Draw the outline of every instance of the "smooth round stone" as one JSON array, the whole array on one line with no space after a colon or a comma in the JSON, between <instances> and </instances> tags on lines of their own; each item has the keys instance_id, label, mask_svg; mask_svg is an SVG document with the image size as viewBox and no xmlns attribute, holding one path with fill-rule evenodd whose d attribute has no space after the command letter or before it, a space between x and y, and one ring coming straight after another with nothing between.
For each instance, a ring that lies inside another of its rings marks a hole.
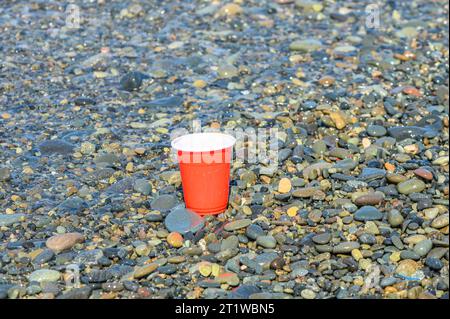
<instances>
[{"instance_id":1,"label":"smooth round stone","mask_svg":"<svg viewBox=\"0 0 450 319\"><path fill-rule=\"evenodd\" d=\"M323 234L319 234L312 237L313 242L317 244L322 244L320 245L326 244L330 242L331 238L332 237L330 233L321 233Z\"/></svg>"},{"instance_id":2,"label":"smooth round stone","mask_svg":"<svg viewBox=\"0 0 450 319\"><path fill-rule=\"evenodd\" d=\"M176 197L177 196L166 194L159 196L152 201L150 205L153 210L157 210L161 212L166 212L173 208L177 205L178 201Z\"/></svg>"},{"instance_id":3,"label":"smooth round stone","mask_svg":"<svg viewBox=\"0 0 450 319\"><path fill-rule=\"evenodd\" d=\"M387 130L385 127L378 125L369 125L367 128L367 134L374 137L379 137L383 136L387 134Z\"/></svg>"},{"instance_id":4,"label":"smooth round stone","mask_svg":"<svg viewBox=\"0 0 450 319\"><path fill-rule=\"evenodd\" d=\"M418 255L423 257L423 256L427 255L430 250L432 249L433 245L432 241L428 239L427 239L417 243L414 247L414 253L415 251Z\"/></svg>"},{"instance_id":5,"label":"smooth round stone","mask_svg":"<svg viewBox=\"0 0 450 319\"><path fill-rule=\"evenodd\" d=\"M0 182L3 181L8 181L11 177L11 170L9 168L5 167L0 167Z\"/></svg>"},{"instance_id":6,"label":"smooth round stone","mask_svg":"<svg viewBox=\"0 0 450 319\"><path fill-rule=\"evenodd\" d=\"M223 251L229 249L233 249L237 248L239 244L239 240L237 236L230 236L221 241L221 246L220 250Z\"/></svg>"},{"instance_id":7,"label":"smooth round stone","mask_svg":"<svg viewBox=\"0 0 450 319\"><path fill-rule=\"evenodd\" d=\"M420 264L414 261L414 260L406 259L408 260L404 260L400 261L396 269L396 273L400 275L411 277L412 276L420 269Z\"/></svg>"},{"instance_id":8,"label":"smooth round stone","mask_svg":"<svg viewBox=\"0 0 450 319\"><path fill-rule=\"evenodd\" d=\"M135 191L144 195L147 195L151 193L152 189L151 185L150 184L147 180L143 179L138 179L134 181L133 187L134 191Z\"/></svg>"},{"instance_id":9,"label":"smooth round stone","mask_svg":"<svg viewBox=\"0 0 450 319\"><path fill-rule=\"evenodd\" d=\"M313 291L309 289L305 289L300 292L302 293L300 293L303 298L308 299L315 299L316 295L317 294Z\"/></svg>"},{"instance_id":10,"label":"smooth round stone","mask_svg":"<svg viewBox=\"0 0 450 319\"><path fill-rule=\"evenodd\" d=\"M198 269L201 275L205 277L207 277L211 274L212 270L212 265L208 262L202 262L198 264Z\"/></svg>"},{"instance_id":11,"label":"smooth round stone","mask_svg":"<svg viewBox=\"0 0 450 319\"><path fill-rule=\"evenodd\" d=\"M265 234L264 230L258 225L256 224L251 224L246 230L246 236L251 239L254 240L255 240L260 236L266 235Z\"/></svg>"},{"instance_id":12,"label":"smooth round stone","mask_svg":"<svg viewBox=\"0 0 450 319\"><path fill-rule=\"evenodd\" d=\"M275 238L273 236L267 235L263 235L265 236L259 236L256 241L257 244L265 248L275 248L277 243Z\"/></svg>"},{"instance_id":13,"label":"smooth round stone","mask_svg":"<svg viewBox=\"0 0 450 319\"><path fill-rule=\"evenodd\" d=\"M182 246L184 241L182 235L176 232L171 232L167 237L167 241L169 245L175 248L178 248Z\"/></svg>"},{"instance_id":14,"label":"smooth round stone","mask_svg":"<svg viewBox=\"0 0 450 319\"><path fill-rule=\"evenodd\" d=\"M358 221L366 221L381 220L383 216L383 214L376 208L372 206L363 206L354 213L354 219Z\"/></svg>"},{"instance_id":15,"label":"smooth round stone","mask_svg":"<svg viewBox=\"0 0 450 319\"><path fill-rule=\"evenodd\" d=\"M441 260L436 258L428 257L427 259L426 257L425 263L428 267L434 270L438 271L442 269L444 265L442 261Z\"/></svg>"},{"instance_id":16,"label":"smooth round stone","mask_svg":"<svg viewBox=\"0 0 450 319\"><path fill-rule=\"evenodd\" d=\"M235 66L228 64L223 64L219 66L217 70L218 78L221 79L229 79L235 77L239 75L239 71Z\"/></svg>"},{"instance_id":17,"label":"smooth round stone","mask_svg":"<svg viewBox=\"0 0 450 319\"><path fill-rule=\"evenodd\" d=\"M289 47L290 51L310 52L318 50L322 48L323 47L322 43L318 40L314 39L307 39L303 40L297 40L291 43Z\"/></svg>"},{"instance_id":18,"label":"smooth round stone","mask_svg":"<svg viewBox=\"0 0 450 319\"><path fill-rule=\"evenodd\" d=\"M159 222L163 220L163 215L159 212L151 212L145 215L145 220L149 222Z\"/></svg>"},{"instance_id":19,"label":"smooth round stone","mask_svg":"<svg viewBox=\"0 0 450 319\"><path fill-rule=\"evenodd\" d=\"M46 282L55 282L61 279L61 273L55 270L47 269L40 269L33 272L29 275L28 280L31 282L37 282L41 283Z\"/></svg>"},{"instance_id":20,"label":"smooth round stone","mask_svg":"<svg viewBox=\"0 0 450 319\"><path fill-rule=\"evenodd\" d=\"M232 231L247 227L248 226L251 224L251 220L249 219L242 219L238 220L235 220L228 223L224 226L224 229L227 231Z\"/></svg>"},{"instance_id":21,"label":"smooth round stone","mask_svg":"<svg viewBox=\"0 0 450 319\"><path fill-rule=\"evenodd\" d=\"M338 147L333 147L329 152L329 156L332 157L336 157L340 159L345 159L351 156L351 153L346 149Z\"/></svg>"},{"instance_id":22,"label":"smooth round stone","mask_svg":"<svg viewBox=\"0 0 450 319\"><path fill-rule=\"evenodd\" d=\"M333 53L336 55L340 56L344 56L354 52L358 50L356 47L349 45L342 45L344 46L339 46L335 48L334 47Z\"/></svg>"},{"instance_id":23,"label":"smooth round stone","mask_svg":"<svg viewBox=\"0 0 450 319\"><path fill-rule=\"evenodd\" d=\"M194 233L203 228L204 224L204 219L195 213L186 209L182 208L178 208L169 213L165 220L165 225L167 229L171 232L177 232L183 235L190 232Z\"/></svg>"},{"instance_id":24,"label":"smooth round stone","mask_svg":"<svg viewBox=\"0 0 450 319\"><path fill-rule=\"evenodd\" d=\"M426 184L421 180L417 179L411 179L397 184L397 189L399 193L407 195L410 194L414 193L418 193L422 191L426 188Z\"/></svg>"},{"instance_id":25,"label":"smooth round stone","mask_svg":"<svg viewBox=\"0 0 450 319\"><path fill-rule=\"evenodd\" d=\"M85 239L83 235L79 233L65 233L67 234L62 234L53 236L49 238L46 242L46 247L57 253L62 252L62 251L71 249L72 247L78 243L82 243Z\"/></svg>"},{"instance_id":26,"label":"smooth round stone","mask_svg":"<svg viewBox=\"0 0 450 319\"><path fill-rule=\"evenodd\" d=\"M392 227L396 227L402 225L404 221L404 218L398 210L393 209L388 212L388 221L389 223Z\"/></svg>"},{"instance_id":27,"label":"smooth round stone","mask_svg":"<svg viewBox=\"0 0 450 319\"><path fill-rule=\"evenodd\" d=\"M25 215L23 214L0 214L0 227L3 226L10 226L14 224L22 221L25 217Z\"/></svg>"},{"instance_id":28,"label":"smooth round stone","mask_svg":"<svg viewBox=\"0 0 450 319\"><path fill-rule=\"evenodd\" d=\"M360 248L360 244L358 242L352 241L350 242L343 242L333 247L333 253L336 254L345 254L352 253L350 252L354 249L358 249Z\"/></svg>"},{"instance_id":29,"label":"smooth round stone","mask_svg":"<svg viewBox=\"0 0 450 319\"><path fill-rule=\"evenodd\" d=\"M395 247L401 250L402 249L404 248L404 245L401 239L397 236L392 236L394 237L391 237L392 242Z\"/></svg>"},{"instance_id":30,"label":"smooth round stone","mask_svg":"<svg viewBox=\"0 0 450 319\"><path fill-rule=\"evenodd\" d=\"M398 184L407 180L407 177L403 175L393 173L389 173L387 174L386 175L386 179L391 183Z\"/></svg>"},{"instance_id":31,"label":"smooth round stone","mask_svg":"<svg viewBox=\"0 0 450 319\"><path fill-rule=\"evenodd\" d=\"M277 257L270 263L270 267L273 269L282 269L285 264L285 262L284 258L280 257Z\"/></svg>"}]
</instances>

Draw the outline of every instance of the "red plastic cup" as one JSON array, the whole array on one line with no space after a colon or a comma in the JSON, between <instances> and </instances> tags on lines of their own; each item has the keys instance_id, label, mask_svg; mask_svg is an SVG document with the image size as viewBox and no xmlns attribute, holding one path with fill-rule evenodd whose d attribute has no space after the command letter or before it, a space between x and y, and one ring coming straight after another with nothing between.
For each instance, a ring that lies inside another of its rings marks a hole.
<instances>
[{"instance_id":1,"label":"red plastic cup","mask_svg":"<svg viewBox=\"0 0 450 319\"><path fill-rule=\"evenodd\" d=\"M230 164L232 156L232 150L236 140L231 135L220 133L194 133L179 137L172 141L172 148L176 151L181 175L183 191L186 208L191 210L202 216L219 214L226 210L228 204L230 173Z\"/></svg>"}]
</instances>

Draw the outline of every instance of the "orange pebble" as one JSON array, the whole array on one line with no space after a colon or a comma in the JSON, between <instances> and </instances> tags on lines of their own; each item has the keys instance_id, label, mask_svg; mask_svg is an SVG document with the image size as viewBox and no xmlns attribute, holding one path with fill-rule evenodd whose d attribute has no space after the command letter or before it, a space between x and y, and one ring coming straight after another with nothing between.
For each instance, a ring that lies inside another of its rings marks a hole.
<instances>
[{"instance_id":1,"label":"orange pebble","mask_svg":"<svg viewBox=\"0 0 450 319\"><path fill-rule=\"evenodd\" d=\"M182 246L183 244L183 238L181 234L177 232L171 232L167 237L167 242L173 247L178 248Z\"/></svg>"}]
</instances>

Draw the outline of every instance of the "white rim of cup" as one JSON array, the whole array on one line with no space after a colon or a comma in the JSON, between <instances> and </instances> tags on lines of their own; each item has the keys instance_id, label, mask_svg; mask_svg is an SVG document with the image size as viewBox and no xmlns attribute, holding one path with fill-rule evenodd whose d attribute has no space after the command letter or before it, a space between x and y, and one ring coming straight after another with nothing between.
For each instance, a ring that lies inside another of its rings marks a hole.
<instances>
[{"instance_id":1,"label":"white rim of cup","mask_svg":"<svg viewBox=\"0 0 450 319\"><path fill-rule=\"evenodd\" d=\"M234 146L236 139L232 136L227 134L214 132L206 132L202 133L196 133L184 135L174 139L171 143L171 147L177 151L188 152L206 152L220 150L229 148Z\"/></svg>"}]
</instances>

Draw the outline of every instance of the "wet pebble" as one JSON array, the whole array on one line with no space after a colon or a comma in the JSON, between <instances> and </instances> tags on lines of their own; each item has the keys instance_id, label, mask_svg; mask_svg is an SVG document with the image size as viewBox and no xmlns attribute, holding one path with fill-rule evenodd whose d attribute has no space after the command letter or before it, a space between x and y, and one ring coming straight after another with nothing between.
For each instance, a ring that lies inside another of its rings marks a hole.
<instances>
[{"instance_id":1,"label":"wet pebble","mask_svg":"<svg viewBox=\"0 0 450 319\"><path fill-rule=\"evenodd\" d=\"M224 226L224 229L227 231L232 231L247 227L251 224L251 220L249 219L241 219L239 220L235 220L228 223Z\"/></svg>"},{"instance_id":2,"label":"wet pebble","mask_svg":"<svg viewBox=\"0 0 450 319\"><path fill-rule=\"evenodd\" d=\"M40 283L47 282L54 282L59 281L61 277L61 273L55 270L47 269L38 269L40 270L36 270L33 272L28 276L28 280L31 282L36 282Z\"/></svg>"},{"instance_id":3,"label":"wet pebble","mask_svg":"<svg viewBox=\"0 0 450 319\"><path fill-rule=\"evenodd\" d=\"M426 188L426 186L424 182L418 179L411 179L397 184L397 189L401 194L405 194L418 193L422 191Z\"/></svg>"},{"instance_id":4,"label":"wet pebble","mask_svg":"<svg viewBox=\"0 0 450 319\"><path fill-rule=\"evenodd\" d=\"M62 234L53 236L49 238L46 242L46 247L57 253L70 249L75 245L78 243L82 243L85 239L85 238L82 234L78 233L65 233L67 234Z\"/></svg>"},{"instance_id":5,"label":"wet pebble","mask_svg":"<svg viewBox=\"0 0 450 319\"><path fill-rule=\"evenodd\" d=\"M419 256L423 256L427 255L430 250L432 249L433 245L432 241L428 239L427 239L417 243L414 247L414 252L416 252Z\"/></svg>"},{"instance_id":6,"label":"wet pebble","mask_svg":"<svg viewBox=\"0 0 450 319\"><path fill-rule=\"evenodd\" d=\"M354 217L355 220L360 221L367 221L380 220L383 218L383 214L376 208L372 206L363 206L355 212Z\"/></svg>"},{"instance_id":7,"label":"wet pebble","mask_svg":"<svg viewBox=\"0 0 450 319\"><path fill-rule=\"evenodd\" d=\"M383 136L387 134L387 131L385 127L378 125L369 125L367 128L367 134L374 137L379 137Z\"/></svg>"},{"instance_id":8,"label":"wet pebble","mask_svg":"<svg viewBox=\"0 0 450 319\"><path fill-rule=\"evenodd\" d=\"M269 235L265 235L261 236L258 236L256 240L256 243L261 246L265 248L275 248L277 244L275 238Z\"/></svg>"},{"instance_id":9,"label":"wet pebble","mask_svg":"<svg viewBox=\"0 0 450 319\"><path fill-rule=\"evenodd\" d=\"M179 233L183 235L189 232L194 233L203 228L204 224L204 220L195 213L189 210L182 208L178 208L169 213L164 222L167 229L171 232L175 232Z\"/></svg>"}]
</instances>

